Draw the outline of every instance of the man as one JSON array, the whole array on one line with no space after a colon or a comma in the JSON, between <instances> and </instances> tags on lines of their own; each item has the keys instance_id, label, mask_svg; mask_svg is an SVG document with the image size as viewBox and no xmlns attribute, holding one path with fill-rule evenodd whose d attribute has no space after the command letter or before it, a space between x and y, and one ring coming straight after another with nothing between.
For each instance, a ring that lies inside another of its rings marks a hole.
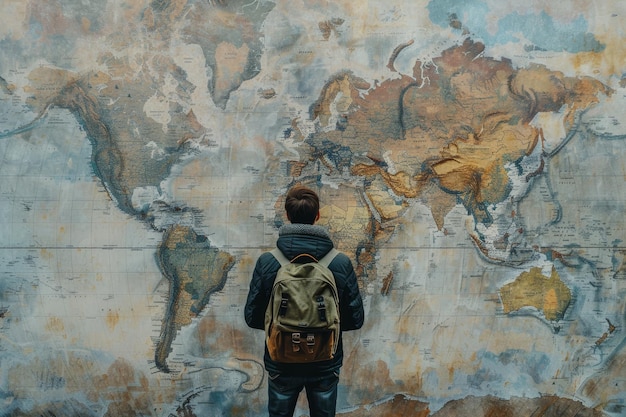
<instances>
[{"instance_id":1,"label":"man","mask_svg":"<svg viewBox=\"0 0 626 417\"><path fill-rule=\"evenodd\" d=\"M293 416L299 393L305 388L310 410L310 417L335 417L339 373L343 360L341 333L336 353L332 359L313 363L295 364L280 363L272 360L266 345L264 359L265 367L268 373L268 409L270 417L289 417ZM287 193L285 204L286 215L291 224L286 224L280 228L277 246L287 259L297 262L312 262L307 256L293 260L299 255L308 254L320 261L334 246L325 228L314 224L319 218L319 198L314 191L302 186L296 186ZM351 261L345 254L339 253L328 266L334 276L339 296L340 325L342 331L359 329L363 325L364 311L355 273ZM274 280L281 265L271 253L267 252L260 256L254 269L244 313L248 326L257 329L264 329L265 312L269 301Z\"/></svg>"}]
</instances>

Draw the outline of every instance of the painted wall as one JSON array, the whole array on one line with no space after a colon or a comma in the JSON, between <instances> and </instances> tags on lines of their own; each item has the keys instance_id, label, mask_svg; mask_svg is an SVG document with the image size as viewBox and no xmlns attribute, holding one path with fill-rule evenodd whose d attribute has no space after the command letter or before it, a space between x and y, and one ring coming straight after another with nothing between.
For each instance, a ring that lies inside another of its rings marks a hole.
<instances>
[{"instance_id":1,"label":"painted wall","mask_svg":"<svg viewBox=\"0 0 626 417\"><path fill-rule=\"evenodd\" d=\"M298 181L315 188L322 199L321 222L356 268L367 313L364 328L344 334L345 358L339 390L338 414L348 416L531 415L624 415L626 254L624 213L626 205L624 39L626 5L619 0L562 2L481 0L290 1L234 0L75 1L3 0L0 9L0 416L256 416L265 414L267 385L263 364L263 332L246 327L242 310L256 258L273 246L284 221L282 194ZM295 415L309 415L304 396Z\"/></svg>"}]
</instances>

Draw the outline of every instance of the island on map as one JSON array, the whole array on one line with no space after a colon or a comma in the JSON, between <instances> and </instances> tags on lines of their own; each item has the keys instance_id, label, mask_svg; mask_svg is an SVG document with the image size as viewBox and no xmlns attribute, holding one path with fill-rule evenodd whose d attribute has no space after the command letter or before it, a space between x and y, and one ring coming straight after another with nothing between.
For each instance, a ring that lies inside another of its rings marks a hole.
<instances>
[{"instance_id":1,"label":"island on map","mask_svg":"<svg viewBox=\"0 0 626 417\"><path fill-rule=\"evenodd\" d=\"M572 295L571 291L561 280L555 268L552 268L551 276L548 277L542 274L541 268L535 267L530 269L530 271L521 273L517 279L513 282L505 285L500 289L500 294L505 313L507 314L521 309L525 307L532 307L541 312L547 321L557 321L563 319L566 311L572 300Z\"/></svg>"}]
</instances>

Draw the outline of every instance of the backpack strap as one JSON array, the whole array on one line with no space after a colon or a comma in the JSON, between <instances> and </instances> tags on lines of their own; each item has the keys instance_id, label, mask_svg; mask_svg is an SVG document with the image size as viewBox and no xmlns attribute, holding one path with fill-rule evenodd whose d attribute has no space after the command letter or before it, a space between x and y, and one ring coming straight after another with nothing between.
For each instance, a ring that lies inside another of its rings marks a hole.
<instances>
[{"instance_id":1,"label":"backpack strap","mask_svg":"<svg viewBox=\"0 0 626 417\"><path fill-rule=\"evenodd\" d=\"M324 257L320 259L318 263L328 268L329 265L340 252L336 249L332 248Z\"/></svg>"},{"instance_id":2,"label":"backpack strap","mask_svg":"<svg viewBox=\"0 0 626 417\"><path fill-rule=\"evenodd\" d=\"M281 296L280 306L278 310L278 314L282 317L284 317L286 313L289 301L289 295L284 292ZM278 248L276 248L270 252L280 264L281 267L290 263L290 262Z\"/></svg>"},{"instance_id":3,"label":"backpack strap","mask_svg":"<svg viewBox=\"0 0 626 417\"><path fill-rule=\"evenodd\" d=\"M340 252L333 247L326 255L319 260L318 264L319 264L327 268L334 259ZM321 321L327 321L326 308L326 304L325 300L323 296L318 296L316 300L319 317Z\"/></svg>"},{"instance_id":4,"label":"backpack strap","mask_svg":"<svg viewBox=\"0 0 626 417\"><path fill-rule=\"evenodd\" d=\"M340 252L336 249L332 248L326 255L316 262L328 268L329 265ZM278 248L275 248L270 252L282 266L283 266L292 262L287 258L284 255ZM311 255L306 254L302 254L293 259L295 259L302 255L310 257L315 260Z\"/></svg>"},{"instance_id":5,"label":"backpack strap","mask_svg":"<svg viewBox=\"0 0 626 417\"><path fill-rule=\"evenodd\" d=\"M274 248L270 253L274 256L277 261L283 266L290 263L290 262L278 248Z\"/></svg>"}]
</instances>

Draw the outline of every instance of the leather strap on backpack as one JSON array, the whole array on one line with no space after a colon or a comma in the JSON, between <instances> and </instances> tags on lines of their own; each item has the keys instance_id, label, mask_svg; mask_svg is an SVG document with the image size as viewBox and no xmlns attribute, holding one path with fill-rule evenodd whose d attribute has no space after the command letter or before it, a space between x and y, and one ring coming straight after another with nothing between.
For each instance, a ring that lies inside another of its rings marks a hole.
<instances>
[{"instance_id":1,"label":"leather strap on backpack","mask_svg":"<svg viewBox=\"0 0 626 417\"><path fill-rule=\"evenodd\" d=\"M306 256L310 258L321 265L328 267L334 258L340 253L337 249L333 248L322 258L318 261L314 256L305 253L298 255L290 261L278 248L275 248L270 252L282 266L292 262L298 258L302 256Z\"/></svg>"}]
</instances>

